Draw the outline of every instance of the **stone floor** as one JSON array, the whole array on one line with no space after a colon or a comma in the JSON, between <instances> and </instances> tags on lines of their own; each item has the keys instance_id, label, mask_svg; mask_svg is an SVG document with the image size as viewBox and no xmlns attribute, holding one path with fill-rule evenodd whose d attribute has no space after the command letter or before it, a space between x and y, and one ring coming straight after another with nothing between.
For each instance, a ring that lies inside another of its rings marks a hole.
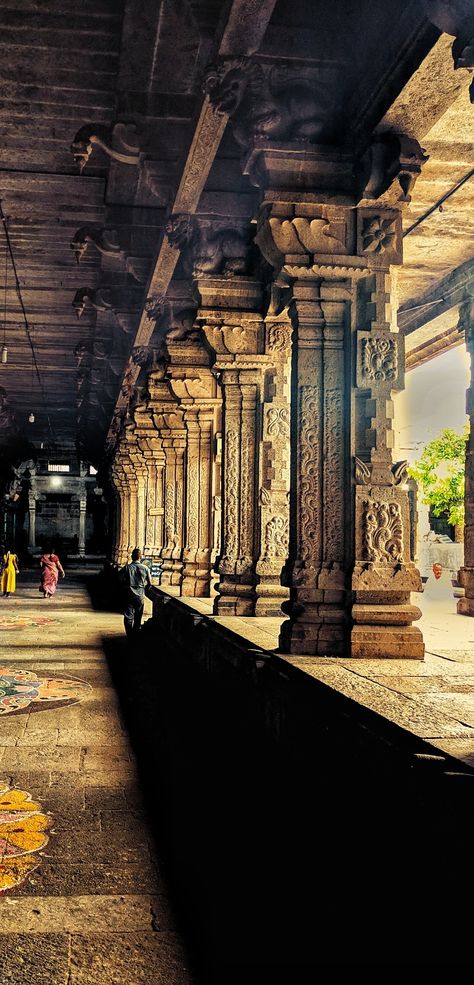
<instances>
[{"instance_id":1,"label":"stone floor","mask_svg":"<svg viewBox=\"0 0 474 985\"><path fill-rule=\"evenodd\" d=\"M0 893L0 982L5 985L189 985L196 980L175 920L160 865L160 854L147 820L136 765L102 645L104 635L116 643L126 660L121 615L93 609L84 584L69 574L53 600L44 600L37 591L37 581L20 576L18 593L7 599L0 598L1 675L0 690Z\"/></svg>"}]
</instances>

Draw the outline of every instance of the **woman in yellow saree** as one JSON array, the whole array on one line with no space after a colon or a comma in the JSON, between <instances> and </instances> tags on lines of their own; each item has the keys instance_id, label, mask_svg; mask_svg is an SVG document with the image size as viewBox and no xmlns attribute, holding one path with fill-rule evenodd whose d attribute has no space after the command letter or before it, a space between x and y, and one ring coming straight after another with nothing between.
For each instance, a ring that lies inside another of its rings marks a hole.
<instances>
[{"instance_id":1,"label":"woman in yellow saree","mask_svg":"<svg viewBox=\"0 0 474 985\"><path fill-rule=\"evenodd\" d=\"M13 554L8 550L3 555L3 569L1 579L1 589L4 597L7 597L16 590L16 575L19 571L17 555Z\"/></svg>"}]
</instances>

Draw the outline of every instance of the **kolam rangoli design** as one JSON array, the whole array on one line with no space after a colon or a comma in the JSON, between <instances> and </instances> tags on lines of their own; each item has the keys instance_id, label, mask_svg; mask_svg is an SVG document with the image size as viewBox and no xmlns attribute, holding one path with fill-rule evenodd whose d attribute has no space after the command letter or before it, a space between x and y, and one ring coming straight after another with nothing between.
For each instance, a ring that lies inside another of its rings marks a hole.
<instances>
[{"instance_id":1,"label":"kolam rangoli design","mask_svg":"<svg viewBox=\"0 0 474 985\"><path fill-rule=\"evenodd\" d=\"M32 671L0 666L0 717L10 713L26 711L29 707L32 711L40 709L40 705L51 707L78 702L92 690L91 685L78 679L57 677L44 677Z\"/></svg>"},{"instance_id":2,"label":"kolam rangoli design","mask_svg":"<svg viewBox=\"0 0 474 985\"><path fill-rule=\"evenodd\" d=\"M0 616L0 631L20 629L23 629L34 626L41 626L51 624L57 622L57 620L53 618L39 615L35 616Z\"/></svg>"},{"instance_id":3,"label":"kolam rangoli design","mask_svg":"<svg viewBox=\"0 0 474 985\"><path fill-rule=\"evenodd\" d=\"M40 804L32 800L30 794L24 791L6 786L0 782L0 896L21 884L26 878L40 863L37 853L48 843L47 831L51 824L51 819L44 813Z\"/></svg>"}]
</instances>

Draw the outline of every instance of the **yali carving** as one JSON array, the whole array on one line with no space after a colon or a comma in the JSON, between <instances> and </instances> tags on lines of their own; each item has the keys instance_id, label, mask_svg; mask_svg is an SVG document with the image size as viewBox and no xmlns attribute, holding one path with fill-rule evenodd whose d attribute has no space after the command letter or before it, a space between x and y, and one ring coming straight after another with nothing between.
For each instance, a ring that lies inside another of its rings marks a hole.
<instances>
[{"instance_id":1,"label":"yali carving","mask_svg":"<svg viewBox=\"0 0 474 985\"><path fill-rule=\"evenodd\" d=\"M311 70L286 64L275 65L253 62L247 59L222 60L208 68L204 88L216 112L229 114L232 119L235 138L242 148L246 149L252 139L262 137L278 141L304 140L315 142L321 139L330 106L330 99L327 91L311 74Z\"/></svg>"},{"instance_id":2,"label":"yali carving","mask_svg":"<svg viewBox=\"0 0 474 985\"><path fill-rule=\"evenodd\" d=\"M197 277L207 274L222 274L230 276L248 273L249 238L241 231L226 227L216 227L216 223L207 223L187 214L177 214L170 217L166 227L166 234L171 245L181 251L188 251L192 256L193 275Z\"/></svg>"}]
</instances>

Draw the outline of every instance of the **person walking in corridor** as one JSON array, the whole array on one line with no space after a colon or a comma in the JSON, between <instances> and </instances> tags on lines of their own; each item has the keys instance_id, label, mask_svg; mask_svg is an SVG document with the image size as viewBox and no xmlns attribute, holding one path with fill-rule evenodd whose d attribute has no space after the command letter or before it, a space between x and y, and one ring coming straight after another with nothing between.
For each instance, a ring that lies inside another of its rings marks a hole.
<instances>
[{"instance_id":1,"label":"person walking in corridor","mask_svg":"<svg viewBox=\"0 0 474 985\"><path fill-rule=\"evenodd\" d=\"M19 572L17 555L12 553L7 549L3 554L3 566L1 580L1 588L4 598L15 592L16 588L16 576Z\"/></svg>"},{"instance_id":2,"label":"person walking in corridor","mask_svg":"<svg viewBox=\"0 0 474 985\"><path fill-rule=\"evenodd\" d=\"M43 554L40 560L41 572L41 580L40 591L43 591L43 597L51 598L55 594L58 581L59 573L64 579L65 573L57 555L52 551Z\"/></svg>"},{"instance_id":3,"label":"person walking in corridor","mask_svg":"<svg viewBox=\"0 0 474 985\"><path fill-rule=\"evenodd\" d=\"M122 569L122 576L126 594L124 614L124 624L126 635L130 639L137 635L140 629L143 614L145 594L146 589L152 585L150 573L148 567L140 562L142 552L136 547L132 552L132 561Z\"/></svg>"}]
</instances>

